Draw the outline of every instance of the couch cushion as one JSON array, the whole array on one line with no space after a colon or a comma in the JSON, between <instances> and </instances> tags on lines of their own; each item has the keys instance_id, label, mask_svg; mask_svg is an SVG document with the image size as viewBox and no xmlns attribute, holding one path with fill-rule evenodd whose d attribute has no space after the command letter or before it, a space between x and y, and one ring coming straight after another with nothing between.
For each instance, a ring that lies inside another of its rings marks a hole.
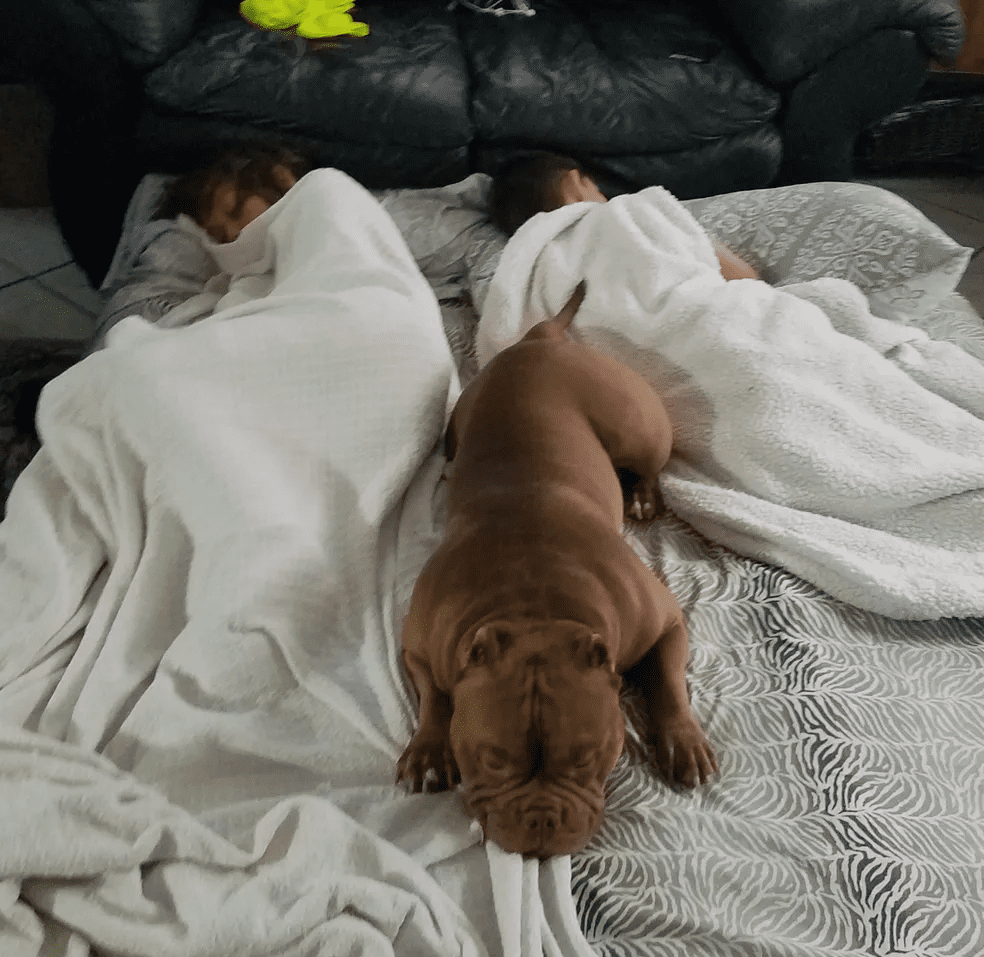
<instances>
[{"instance_id":1,"label":"couch cushion","mask_svg":"<svg viewBox=\"0 0 984 957\"><path fill-rule=\"evenodd\" d=\"M296 135L272 119L234 122L203 116L164 116L152 110L144 110L135 124L134 143L138 159L144 169L165 172L182 172L208 164L218 150L239 142L267 136L274 136L311 156L316 165L341 169L369 188L424 188L442 185L465 178L469 171L469 144L431 149L398 142L360 142L337 135Z\"/></svg>"},{"instance_id":2,"label":"couch cushion","mask_svg":"<svg viewBox=\"0 0 984 957\"><path fill-rule=\"evenodd\" d=\"M261 30L228 13L212 14L186 47L146 77L145 86L150 105L160 114L205 116L211 119L265 125L275 119L281 132L371 144L398 143L432 149L458 148L472 139L465 66L452 16L442 7L392 0L360 5L357 16L371 27L366 38L344 38L332 49L308 50L278 32Z\"/></svg>"},{"instance_id":3,"label":"couch cushion","mask_svg":"<svg viewBox=\"0 0 984 957\"><path fill-rule=\"evenodd\" d=\"M724 40L694 9L682 3L612 0L602 4L537 0L535 17L489 17L464 9L457 11L474 79L474 120L482 140L530 142L531 135L555 148L615 155L677 152L720 138L748 132L769 122L779 108L779 95L763 85Z\"/></svg>"},{"instance_id":4,"label":"couch cushion","mask_svg":"<svg viewBox=\"0 0 984 957\"><path fill-rule=\"evenodd\" d=\"M113 35L119 44L121 54L134 68L145 69L161 63L184 43L191 34L201 6L201 0L85 0L93 13Z\"/></svg>"},{"instance_id":5,"label":"couch cushion","mask_svg":"<svg viewBox=\"0 0 984 957\"><path fill-rule=\"evenodd\" d=\"M578 158L586 164L604 194L609 197L653 185L662 185L680 199L766 187L776 178L782 154L780 131L772 124L766 124L749 132L700 143L691 149L669 153L632 153L620 156L578 150ZM481 144L474 152L479 170L493 175L500 165L517 151L512 147Z\"/></svg>"}]
</instances>

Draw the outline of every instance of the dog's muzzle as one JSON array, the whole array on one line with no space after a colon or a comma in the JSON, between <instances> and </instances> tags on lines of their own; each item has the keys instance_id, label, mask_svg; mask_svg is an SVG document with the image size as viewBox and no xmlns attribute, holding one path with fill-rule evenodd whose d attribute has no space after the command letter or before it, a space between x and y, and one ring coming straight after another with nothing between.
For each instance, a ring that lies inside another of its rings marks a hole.
<instances>
[{"instance_id":1,"label":"dog's muzzle","mask_svg":"<svg viewBox=\"0 0 984 957\"><path fill-rule=\"evenodd\" d=\"M491 839L506 851L542 859L580 851L593 837L601 823L604 797L586 789L551 780L535 780L505 794L478 796L479 788L465 789L467 808L478 820L487 839Z\"/></svg>"}]
</instances>

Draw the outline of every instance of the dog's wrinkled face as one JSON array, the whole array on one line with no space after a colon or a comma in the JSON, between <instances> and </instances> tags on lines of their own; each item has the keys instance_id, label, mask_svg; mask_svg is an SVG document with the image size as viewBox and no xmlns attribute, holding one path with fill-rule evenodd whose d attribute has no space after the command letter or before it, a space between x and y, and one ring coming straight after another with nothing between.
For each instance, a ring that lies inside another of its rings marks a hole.
<instances>
[{"instance_id":1,"label":"dog's wrinkled face","mask_svg":"<svg viewBox=\"0 0 984 957\"><path fill-rule=\"evenodd\" d=\"M620 680L601 637L577 622L521 622L486 623L461 650L451 726L451 745L461 773L462 789L469 810L480 822L486 835L505 850L542 858L575 852L583 848L601 825L605 781L622 752L625 730L619 699Z\"/></svg>"}]
</instances>

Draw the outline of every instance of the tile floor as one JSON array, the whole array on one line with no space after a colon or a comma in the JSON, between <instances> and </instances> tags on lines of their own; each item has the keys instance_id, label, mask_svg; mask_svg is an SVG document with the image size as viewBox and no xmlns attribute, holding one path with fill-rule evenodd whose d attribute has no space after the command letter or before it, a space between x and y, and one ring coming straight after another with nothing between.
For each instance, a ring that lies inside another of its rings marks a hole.
<instances>
[{"instance_id":1,"label":"tile floor","mask_svg":"<svg viewBox=\"0 0 984 957\"><path fill-rule=\"evenodd\" d=\"M87 277L72 260L71 254L65 246L50 208L23 208L19 209L0 209L0 338L38 337L83 340L90 336L103 303L101 295L89 285Z\"/></svg>"},{"instance_id":2,"label":"tile floor","mask_svg":"<svg viewBox=\"0 0 984 957\"><path fill-rule=\"evenodd\" d=\"M0 209L0 338L43 337L83 340L90 336L103 303L100 294L90 287L84 274L72 261L49 208ZM926 215L959 242L978 251L959 289L984 316L984 175L955 175L929 178L879 178L866 181L894 191L921 209Z\"/></svg>"}]
</instances>

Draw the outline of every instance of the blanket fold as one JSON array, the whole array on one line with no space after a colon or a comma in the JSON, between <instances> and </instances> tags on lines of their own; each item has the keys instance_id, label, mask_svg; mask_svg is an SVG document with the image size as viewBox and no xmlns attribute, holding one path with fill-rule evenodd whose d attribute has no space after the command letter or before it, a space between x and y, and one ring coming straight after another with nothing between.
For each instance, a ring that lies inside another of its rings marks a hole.
<instances>
[{"instance_id":1,"label":"blanket fold","mask_svg":"<svg viewBox=\"0 0 984 957\"><path fill-rule=\"evenodd\" d=\"M777 289L757 280L723 281L707 235L672 195L658 187L601 204L577 204L534 217L517 232L505 250L485 305L477 342L480 363L519 339L534 322L559 310L580 278L587 279L587 294L573 325L584 340L640 370L663 398L675 429L675 453L661 480L667 506L699 531L744 555L785 567L841 600L899 619L984 615L984 365L958 347L931 339L923 331L872 315L862 294L846 280L823 279Z\"/></svg>"},{"instance_id":2,"label":"blanket fold","mask_svg":"<svg viewBox=\"0 0 984 957\"><path fill-rule=\"evenodd\" d=\"M408 796L393 786L397 758L412 733L416 709L399 664L399 631L415 577L440 538L441 455L435 450L459 388L436 300L390 218L363 188L337 170L316 170L221 251L232 279L215 315L186 329L166 331L131 316L112 329L107 345L46 387L38 410L43 448L15 485L0 532L0 775L5 813L0 823L0 953L43 957L110 952L139 957L503 954L502 929L521 921L568 920L557 932L579 939L568 887L545 878L543 887L564 899L544 905L535 882L504 910L493 906L509 876L481 843L456 795Z\"/></svg>"}]
</instances>

